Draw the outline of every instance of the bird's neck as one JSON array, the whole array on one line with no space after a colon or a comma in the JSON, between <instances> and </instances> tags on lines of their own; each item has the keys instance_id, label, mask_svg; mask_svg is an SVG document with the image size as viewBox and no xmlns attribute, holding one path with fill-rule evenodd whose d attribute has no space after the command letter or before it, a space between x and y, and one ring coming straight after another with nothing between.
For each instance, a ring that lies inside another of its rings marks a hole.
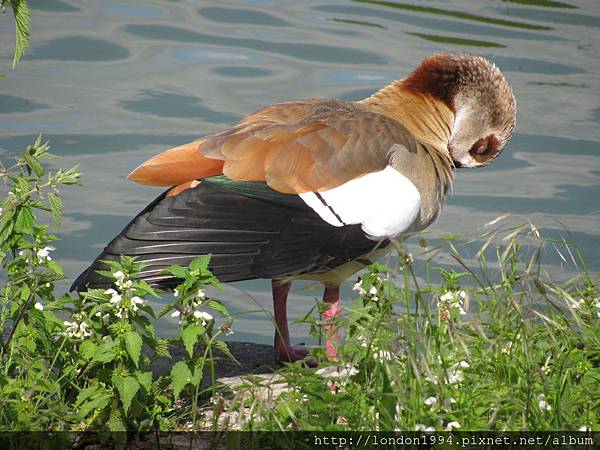
<instances>
[{"instance_id":1,"label":"bird's neck","mask_svg":"<svg viewBox=\"0 0 600 450\"><path fill-rule=\"evenodd\" d=\"M438 201L442 201L445 194L452 189L453 170L454 166L448 147L452 133L455 115L446 103L427 94L412 91L404 84L404 80L398 80L385 87L371 96L359 102L370 111L390 117L404 126L424 148L429 154L436 172L439 183L435 191L440 194Z\"/></svg>"},{"instance_id":2,"label":"bird's neck","mask_svg":"<svg viewBox=\"0 0 600 450\"><path fill-rule=\"evenodd\" d=\"M454 123L454 113L445 103L427 94L413 92L404 84L404 80L398 80L385 87L371 96L359 102L369 110L389 117L400 123L421 143L442 153L449 155L448 147Z\"/></svg>"}]
</instances>

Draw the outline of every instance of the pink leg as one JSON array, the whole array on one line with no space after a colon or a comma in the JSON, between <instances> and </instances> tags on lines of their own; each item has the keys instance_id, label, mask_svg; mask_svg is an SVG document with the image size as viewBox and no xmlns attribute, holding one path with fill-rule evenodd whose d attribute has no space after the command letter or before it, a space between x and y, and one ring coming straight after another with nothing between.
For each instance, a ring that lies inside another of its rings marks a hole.
<instances>
[{"instance_id":1,"label":"pink leg","mask_svg":"<svg viewBox=\"0 0 600 450\"><path fill-rule=\"evenodd\" d=\"M288 294L291 286L291 282L282 282L279 280L272 280L272 285L274 312L276 330L275 331L274 344L277 360L280 362L292 362L304 359L308 353L308 349L302 346L292 346L290 342L287 318L287 310L286 306Z\"/></svg>"},{"instance_id":2,"label":"pink leg","mask_svg":"<svg viewBox=\"0 0 600 450\"><path fill-rule=\"evenodd\" d=\"M338 317L340 312L339 299L339 286L334 287L326 287L323 296L323 301L329 305L329 307L323 314L323 321L326 322L330 321ZM338 334L336 325L332 324L326 324L324 328L326 335L326 349L329 359L336 360L337 358L336 348L338 340Z\"/></svg>"}]
</instances>

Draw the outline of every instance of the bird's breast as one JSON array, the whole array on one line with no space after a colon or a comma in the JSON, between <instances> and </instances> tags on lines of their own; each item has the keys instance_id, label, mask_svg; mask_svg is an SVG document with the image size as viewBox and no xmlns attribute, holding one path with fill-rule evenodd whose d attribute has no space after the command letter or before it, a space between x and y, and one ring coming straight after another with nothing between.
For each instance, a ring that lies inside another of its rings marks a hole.
<instances>
[{"instance_id":1,"label":"bird's breast","mask_svg":"<svg viewBox=\"0 0 600 450\"><path fill-rule=\"evenodd\" d=\"M308 192L299 195L309 207L310 206L325 222L338 227L349 225L360 224L366 234L376 240L393 238L407 232L419 218L421 207L421 196L416 186L405 176L390 166L382 170L359 177L332 189L320 192Z\"/></svg>"}]
</instances>

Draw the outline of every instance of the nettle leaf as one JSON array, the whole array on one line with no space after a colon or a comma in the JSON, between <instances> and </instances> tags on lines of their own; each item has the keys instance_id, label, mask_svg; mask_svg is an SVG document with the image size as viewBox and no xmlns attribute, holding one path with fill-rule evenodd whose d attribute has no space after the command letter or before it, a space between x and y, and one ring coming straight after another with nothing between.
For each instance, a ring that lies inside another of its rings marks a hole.
<instances>
[{"instance_id":1,"label":"nettle leaf","mask_svg":"<svg viewBox=\"0 0 600 450\"><path fill-rule=\"evenodd\" d=\"M227 345L224 341L214 341L213 343L216 349L217 349L223 353L233 362L239 365L239 363L237 360L230 351Z\"/></svg>"},{"instance_id":2,"label":"nettle leaf","mask_svg":"<svg viewBox=\"0 0 600 450\"><path fill-rule=\"evenodd\" d=\"M108 422L108 427L111 432L127 431L127 428L120 410L117 408L112 408L110 414Z\"/></svg>"},{"instance_id":3,"label":"nettle leaf","mask_svg":"<svg viewBox=\"0 0 600 450\"><path fill-rule=\"evenodd\" d=\"M187 273L186 269L180 266L176 265L172 265L162 271L165 273L173 275L178 278L185 279Z\"/></svg>"},{"instance_id":4,"label":"nettle leaf","mask_svg":"<svg viewBox=\"0 0 600 450\"><path fill-rule=\"evenodd\" d=\"M134 331L129 331L124 335L127 350L136 367L138 367L141 352L142 344L142 339L138 333Z\"/></svg>"},{"instance_id":5,"label":"nettle leaf","mask_svg":"<svg viewBox=\"0 0 600 450\"><path fill-rule=\"evenodd\" d=\"M51 192L47 194L51 210L52 215L54 219L56 226L61 226L61 221L62 215L64 210L62 201L58 195Z\"/></svg>"},{"instance_id":6,"label":"nettle leaf","mask_svg":"<svg viewBox=\"0 0 600 450\"><path fill-rule=\"evenodd\" d=\"M143 388L147 393L150 393L152 389L152 372L150 371L146 372L136 371L135 374L136 379Z\"/></svg>"},{"instance_id":7,"label":"nettle leaf","mask_svg":"<svg viewBox=\"0 0 600 450\"><path fill-rule=\"evenodd\" d=\"M30 12L29 7L25 0L11 0L11 6L14 14L16 25L16 46L13 61L13 68L14 68L22 56L25 50L28 46L30 42Z\"/></svg>"},{"instance_id":8,"label":"nettle leaf","mask_svg":"<svg viewBox=\"0 0 600 450\"><path fill-rule=\"evenodd\" d=\"M86 360L88 360L94 357L96 353L97 348L96 344L95 344L91 341L86 340L82 342L79 349L80 351L81 356Z\"/></svg>"},{"instance_id":9,"label":"nettle leaf","mask_svg":"<svg viewBox=\"0 0 600 450\"><path fill-rule=\"evenodd\" d=\"M28 152L26 150L22 155L26 161L27 165L32 172L38 177L42 177L44 173L44 169L41 163L33 156Z\"/></svg>"},{"instance_id":10,"label":"nettle leaf","mask_svg":"<svg viewBox=\"0 0 600 450\"><path fill-rule=\"evenodd\" d=\"M45 263L48 268L54 272L57 276L61 277L65 276L62 268L59 263L53 260L52 261L48 261Z\"/></svg>"},{"instance_id":11,"label":"nettle leaf","mask_svg":"<svg viewBox=\"0 0 600 450\"><path fill-rule=\"evenodd\" d=\"M231 315L224 304L217 300L213 299L206 301L205 305L210 308L216 311L217 311L228 318L229 318L233 317Z\"/></svg>"},{"instance_id":12,"label":"nettle leaf","mask_svg":"<svg viewBox=\"0 0 600 450\"><path fill-rule=\"evenodd\" d=\"M132 401L140 387L139 383L134 377L130 376L124 377L114 373L111 378L111 379L119 394L121 401L123 405L123 409L126 416Z\"/></svg>"},{"instance_id":13,"label":"nettle leaf","mask_svg":"<svg viewBox=\"0 0 600 450\"><path fill-rule=\"evenodd\" d=\"M194 348L197 342L199 336L204 333L204 328L197 324L193 324L185 327L181 329L180 334L182 338L186 350L191 358L193 355Z\"/></svg>"},{"instance_id":14,"label":"nettle leaf","mask_svg":"<svg viewBox=\"0 0 600 450\"><path fill-rule=\"evenodd\" d=\"M196 270L200 271L201 270L207 269L212 255L204 255L196 258L191 262L189 266L190 270L194 271Z\"/></svg>"},{"instance_id":15,"label":"nettle leaf","mask_svg":"<svg viewBox=\"0 0 600 450\"><path fill-rule=\"evenodd\" d=\"M15 222L14 229L17 233L26 234L31 234L31 230L35 222L35 218L30 208L28 207L21 207L17 215Z\"/></svg>"},{"instance_id":16,"label":"nettle leaf","mask_svg":"<svg viewBox=\"0 0 600 450\"><path fill-rule=\"evenodd\" d=\"M84 401L79 409L79 413L82 417L86 417L91 411L96 410L101 410L105 408L108 404L110 400L110 396L105 392L103 392L97 397L88 401Z\"/></svg>"},{"instance_id":17,"label":"nettle leaf","mask_svg":"<svg viewBox=\"0 0 600 450\"><path fill-rule=\"evenodd\" d=\"M100 388L100 386L96 383L95 383L90 386L80 391L76 399L75 405L73 406L77 407L96 393Z\"/></svg>"},{"instance_id":18,"label":"nettle leaf","mask_svg":"<svg viewBox=\"0 0 600 450\"><path fill-rule=\"evenodd\" d=\"M109 338L101 344L99 345L92 361L96 362L107 363L112 361L115 357L113 349L115 344L113 340Z\"/></svg>"},{"instance_id":19,"label":"nettle leaf","mask_svg":"<svg viewBox=\"0 0 600 450\"><path fill-rule=\"evenodd\" d=\"M185 385L191 382L192 377L192 373L187 365L184 361L179 361L172 367L171 372L171 377L173 392L175 400L177 400L179 396Z\"/></svg>"}]
</instances>

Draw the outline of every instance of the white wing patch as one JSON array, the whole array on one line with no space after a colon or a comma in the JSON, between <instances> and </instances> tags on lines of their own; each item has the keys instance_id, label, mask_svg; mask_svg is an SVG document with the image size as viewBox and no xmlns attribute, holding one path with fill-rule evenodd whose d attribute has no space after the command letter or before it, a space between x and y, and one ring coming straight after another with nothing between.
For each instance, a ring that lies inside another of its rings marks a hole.
<instances>
[{"instance_id":1,"label":"white wing patch","mask_svg":"<svg viewBox=\"0 0 600 450\"><path fill-rule=\"evenodd\" d=\"M419 192L412 182L389 165L384 170L365 175L330 190L316 193L312 192L300 194L305 203L309 206L324 220L331 225L339 227L354 224L361 224L363 230L366 234L376 238L389 238L394 237L408 230L420 213L421 199Z\"/></svg>"}]
</instances>

